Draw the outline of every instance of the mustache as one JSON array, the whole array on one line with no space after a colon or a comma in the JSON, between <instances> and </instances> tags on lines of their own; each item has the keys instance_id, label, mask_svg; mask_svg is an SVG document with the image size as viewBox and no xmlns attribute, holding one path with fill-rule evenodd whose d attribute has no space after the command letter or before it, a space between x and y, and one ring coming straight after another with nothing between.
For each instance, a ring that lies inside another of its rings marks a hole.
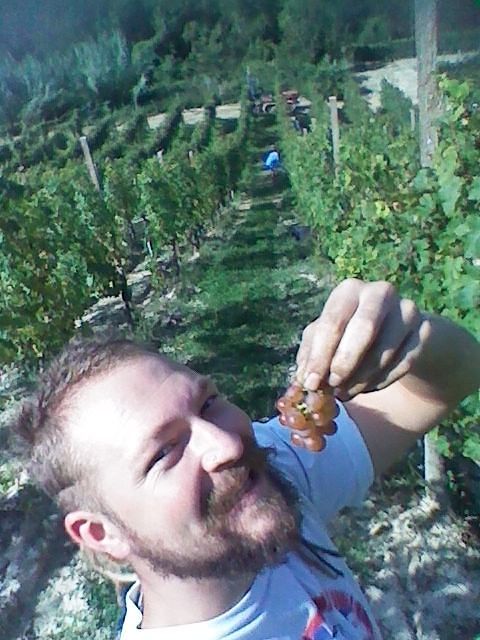
<instances>
[{"instance_id":1,"label":"mustache","mask_svg":"<svg viewBox=\"0 0 480 640\"><path fill-rule=\"evenodd\" d=\"M253 439L244 439L244 452L241 458L236 465L222 471L222 477L207 497L205 507L205 512L208 519L214 519L227 514L237 503L244 491L246 483L250 480L254 480L261 476L269 468L268 459L272 452L272 449L267 447L259 447Z\"/></svg>"}]
</instances>

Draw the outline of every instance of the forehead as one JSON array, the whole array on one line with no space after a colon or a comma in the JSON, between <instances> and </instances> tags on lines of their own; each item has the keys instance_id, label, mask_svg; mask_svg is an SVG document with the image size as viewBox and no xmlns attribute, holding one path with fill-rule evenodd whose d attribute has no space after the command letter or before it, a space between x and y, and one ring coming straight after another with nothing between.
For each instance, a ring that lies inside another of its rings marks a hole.
<instances>
[{"instance_id":1,"label":"forehead","mask_svg":"<svg viewBox=\"0 0 480 640\"><path fill-rule=\"evenodd\" d=\"M147 436L149 430L172 418L181 411L204 384L205 378L185 367L159 356L145 355L134 359L83 383L70 401L67 410L67 418L70 434L75 443L99 446L107 443L111 449L115 444L129 440L136 441L143 436Z\"/></svg>"}]
</instances>

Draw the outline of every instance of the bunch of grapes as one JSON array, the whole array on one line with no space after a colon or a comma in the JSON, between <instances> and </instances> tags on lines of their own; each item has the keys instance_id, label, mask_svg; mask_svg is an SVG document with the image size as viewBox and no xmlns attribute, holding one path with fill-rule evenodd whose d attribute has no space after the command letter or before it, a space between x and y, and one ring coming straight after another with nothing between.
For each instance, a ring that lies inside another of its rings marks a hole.
<instances>
[{"instance_id":1,"label":"bunch of grapes","mask_svg":"<svg viewBox=\"0 0 480 640\"><path fill-rule=\"evenodd\" d=\"M337 429L334 419L338 414L338 410L335 401L332 388L326 385L314 392L305 390L298 382L293 382L283 396L277 400L276 407L280 413L279 420L281 424L296 431L290 435L292 443L317 452L323 450L326 445L325 436L333 435Z\"/></svg>"}]
</instances>

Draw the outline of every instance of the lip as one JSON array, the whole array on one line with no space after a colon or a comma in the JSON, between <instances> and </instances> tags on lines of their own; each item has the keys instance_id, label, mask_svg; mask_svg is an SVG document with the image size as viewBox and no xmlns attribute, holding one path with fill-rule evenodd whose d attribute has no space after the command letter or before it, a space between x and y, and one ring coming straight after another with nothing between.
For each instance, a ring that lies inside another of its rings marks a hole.
<instances>
[{"instance_id":1,"label":"lip","mask_svg":"<svg viewBox=\"0 0 480 640\"><path fill-rule=\"evenodd\" d=\"M247 504L253 501L257 498L259 483L259 477L254 471L250 471L248 475L245 483L238 495L236 502L230 512L233 514L241 510Z\"/></svg>"}]
</instances>

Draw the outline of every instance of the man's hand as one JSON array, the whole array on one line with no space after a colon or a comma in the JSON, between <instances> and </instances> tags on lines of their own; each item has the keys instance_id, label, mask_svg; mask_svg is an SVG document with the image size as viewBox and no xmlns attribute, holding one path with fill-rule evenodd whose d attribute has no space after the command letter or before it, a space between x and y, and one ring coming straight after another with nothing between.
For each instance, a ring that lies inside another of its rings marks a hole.
<instances>
[{"instance_id":1,"label":"man's hand","mask_svg":"<svg viewBox=\"0 0 480 640\"><path fill-rule=\"evenodd\" d=\"M428 334L428 328L413 301L399 297L392 285L386 282L363 282L353 278L344 281L332 291L319 318L305 328L297 359L297 379L308 389L314 391L324 382L335 388L340 398L347 401L360 393L381 389L405 375L420 352L422 345Z\"/></svg>"},{"instance_id":2,"label":"man's hand","mask_svg":"<svg viewBox=\"0 0 480 640\"><path fill-rule=\"evenodd\" d=\"M315 390L325 382L334 388L336 396L346 402L346 408L357 424L369 449L377 472L383 471L421 435L437 424L467 395L475 390L480 382L480 345L468 332L444 318L421 313L412 301L399 297L394 288L386 282L364 282L349 278L336 287L329 297L319 318L305 328L297 359L297 379L306 389Z\"/></svg>"}]
</instances>

